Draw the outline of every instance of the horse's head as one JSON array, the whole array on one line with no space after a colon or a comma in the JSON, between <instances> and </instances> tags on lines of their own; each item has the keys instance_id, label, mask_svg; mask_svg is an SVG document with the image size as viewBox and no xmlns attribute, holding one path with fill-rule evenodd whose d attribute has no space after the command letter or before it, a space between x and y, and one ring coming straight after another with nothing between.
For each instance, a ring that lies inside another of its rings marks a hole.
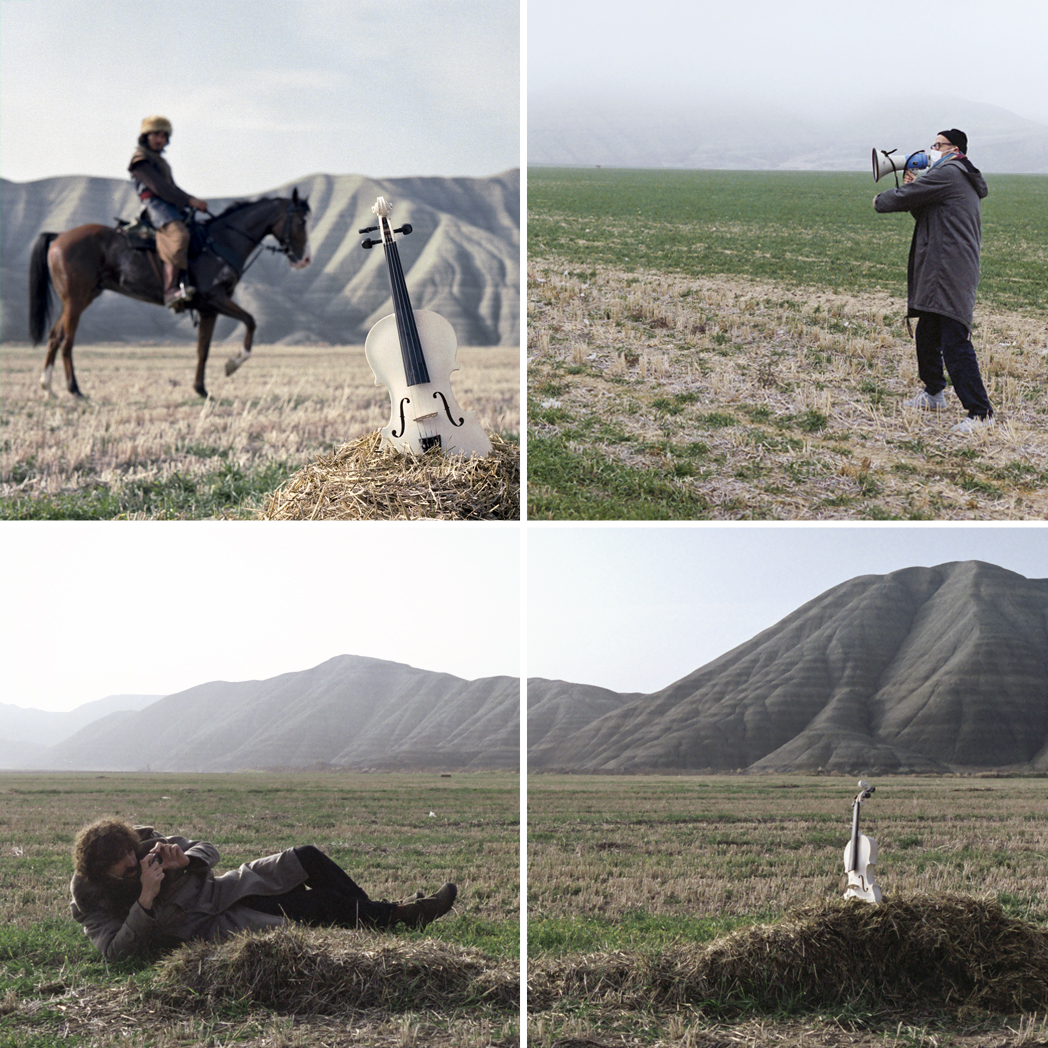
<instances>
[{"instance_id":1,"label":"horse's head","mask_svg":"<svg viewBox=\"0 0 1048 1048\"><path fill-rule=\"evenodd\" d=\"M311 261L311 254L307 229L307 217L311 211L307 199L299 197L296 187L283 215L274 226L273 232L281 244L283 249L288 256L292 268L299 269L309 265Z\"/></svg>"}]
</instances>

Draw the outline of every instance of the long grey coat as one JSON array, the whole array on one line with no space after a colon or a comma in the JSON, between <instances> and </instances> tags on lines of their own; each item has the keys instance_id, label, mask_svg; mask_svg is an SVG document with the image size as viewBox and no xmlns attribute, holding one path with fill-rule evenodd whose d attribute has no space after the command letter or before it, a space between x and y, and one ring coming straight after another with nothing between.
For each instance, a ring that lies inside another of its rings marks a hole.
<instances>
[{"instance_id":1,"label":"long grey coat","mask_svg":"<svg viewBox=\"0 0 1048 1048\"><path fill-rule=\"evenodd\" d=\"M213 844L177 837L163 837L148 828L141 829L146 852L157 842L179 845L191 861L187 868L167 871L151 912L144 910L136 900L127 911L113 904L100 887L76 875L71 882L71 914L83 926L85 932L107 960L116 960L136 954L155 942L196 939L219 940L238 931L269 928L287 924L286 918L262 913L241 904L240 900L251 895L279 895L307 881L307 874L292 849L241 865L239 869L216 876L213 869L220 856Z\"/></svg>"},{"instance_id":2,"label":"long grey coat","mask_svg":"<svg viewBox=\"0 0 1048 1048\"><path fill-rule=\"evenodd\" d=\"M981 237L980 201L987 196L988 190L982 174L964 157L950 156L913 182L881 193L875 198L874 205L877 212L910 211L916 220L908 263L908 316L917 316L923 312L937 313L955 319L970 330L979 278Z\"/></svg>"}]
</instances>

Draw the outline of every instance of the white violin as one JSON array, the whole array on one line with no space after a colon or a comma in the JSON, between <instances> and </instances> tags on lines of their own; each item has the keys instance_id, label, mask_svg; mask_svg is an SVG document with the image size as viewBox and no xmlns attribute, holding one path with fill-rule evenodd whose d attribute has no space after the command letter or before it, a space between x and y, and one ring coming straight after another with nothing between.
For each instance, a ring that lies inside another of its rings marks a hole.
<instances>
[{"instance_id":1,"label":"white violin","mask_svg":"<svg viewBox=\"0 0 1048 1048\"><path fill-rule=\"evenodd\" d=\"M854 898L873 903L881 903L881 888L875 883L873 869L877 860L877 841L858 832L861 804L875 792L875 788L871 786L863 780L859 780L860 789L853 803L852 835L844 850L844 867L847 879L847 887L843 898Z\"/></svg>"},{"instance_id":2,"label":"white violin","mask_svg":"<svg viewBox=\"0 0 1048 1048\"><path fill-rule=\"evenodd\" d=\"M451 389L450 373L456 369L457 340L448 320L429 310L412 310L394 233L409 234L413 228L408 224L394 230L388 217L393 206L380 196L373 208L380 226L361 229L362 233L381 231L381 240L364 239L362 245L366 250L381 243L385 252L395 312L379 320L370 330L365 343L366 357L376 377L376 385L386 386L391 400L391 422L381 430L383 438L403 453L422 454L434 446L448 454L485 457L493 447L474 413L461 410Z\"/></svg>"}]
</instances>

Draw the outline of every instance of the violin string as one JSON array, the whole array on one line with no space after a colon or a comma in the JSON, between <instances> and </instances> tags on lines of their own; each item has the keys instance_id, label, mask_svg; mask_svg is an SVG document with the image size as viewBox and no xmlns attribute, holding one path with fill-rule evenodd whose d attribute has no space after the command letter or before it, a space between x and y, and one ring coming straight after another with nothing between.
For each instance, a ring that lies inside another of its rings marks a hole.
<instances>
[{"instance_id":1,"label":"violin string","mask_svg":"<svg viewBox=\"0 0 1048 1048\"><path fill-rule=\"evenodd\" d=\"M396 321L404 365L406 382L409 388L431 382L407 289L398 249L388 217L381 217L383 240L389 273ZM419 434L419 450L422 450L421 439L429 440L436 436L431 419L420 419L420 415L429 414L420 400L421 391L415 388L412 392L413 423Z\"/></svg>"}]
</instances>

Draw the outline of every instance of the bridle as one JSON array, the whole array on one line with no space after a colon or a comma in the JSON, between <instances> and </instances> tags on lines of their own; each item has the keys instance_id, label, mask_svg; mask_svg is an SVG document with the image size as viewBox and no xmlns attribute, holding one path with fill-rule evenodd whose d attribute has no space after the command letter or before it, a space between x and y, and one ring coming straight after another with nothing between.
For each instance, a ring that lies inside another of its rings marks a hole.
<instances>
[{"instance_id":1,"label":"bridle","mask_svg":"<svg viewBox=\"0 0 1048 1048\"><path fill-rule=\"evenodd\" d=\"M291 242L292 218L297 214L307 214L310 209L307 201L301 199L296 202L293 198L289 198L281 235L269 233L277 238L279 246L268 245L258 242L258 249L239 273L240 279L264 251L282 254L288 257L291 262L299 261L302 257L294 258ZM240 235L250 242L253 248L256 243L251 236L235 226L229 225L227 229ZM209 247L217 254L208 230L204 236ZM217 218L210 211L206 213L213 219Z\"/></svg>"}]
</instances>

